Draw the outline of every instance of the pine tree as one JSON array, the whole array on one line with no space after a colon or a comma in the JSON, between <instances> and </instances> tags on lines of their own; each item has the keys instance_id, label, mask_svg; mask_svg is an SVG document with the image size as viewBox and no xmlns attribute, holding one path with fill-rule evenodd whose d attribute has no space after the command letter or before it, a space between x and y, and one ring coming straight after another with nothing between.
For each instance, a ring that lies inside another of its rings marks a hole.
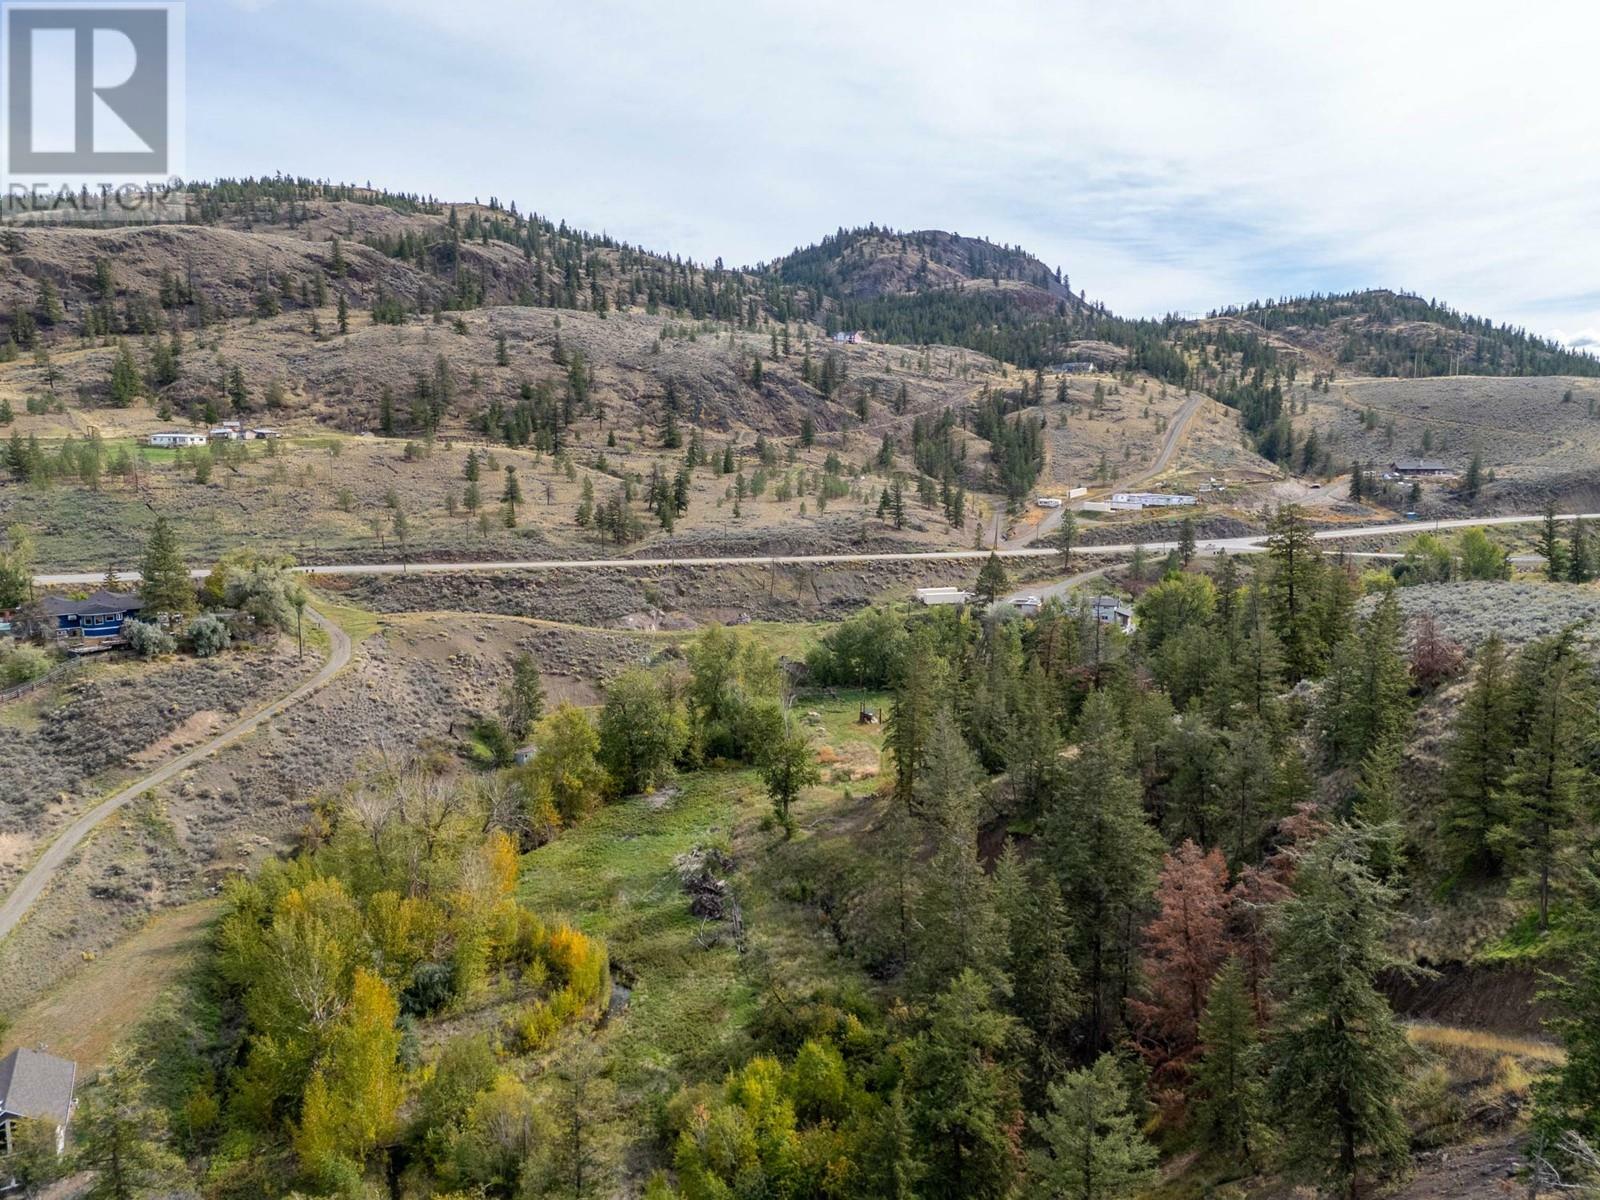
<instances>
[{"instance_id":1,"label":"pine tree","mask_svg":"<svg viewBox=\"0 0 1600 1200\"><path fill-rule=\"evenodd\" d=\"M818 783L821 777L817 762L817 753L803 729L793 725L784 714L784 727L756 750L756 761L777 819L787 836L792 833L791 806L803 790Z\"/></svg>"},{"instance_id":2,"label":"pine tree","mask_svg":"<svg viewBox=\"0 0 1600 1200\"><path fill-rule=\"evenodd\" d=\"M543 715L545 698L542 681L537 664L529 653L523 651L513 659L510 677L502 694L500 709L502 721L513 740L520 743Z\"/></svg>"},{"instance_id":3,"label":"pine tree","mask_svg":"<svg viewBox=\"0 0 1600 1200\"><path fill-rule=\"evenodd\" d=\"M1405 851L1399 790L1399 774L1401 762L1401 741L1397 738L1385 738L1372 747L1362 762L1351 814L1370 831L1372 839L1369 865L1375 877L1393 883L1402 871Z\"/></svg>"},{"instance_id":4,"label":"pine tree","mask_svg":"<svg viewBox=\"0 0 1600 1200\"><path fill-rule=\"evenodd\" d=\"M1398 1104L1405 1090L1405 1067L1415 1055L1376 984L1377 975L1396 964L1386 945L1392 918L1393 893L1369 871L1370 835L1357 827L1341 826L1323 836L1301 862L1295 876L1295 895L1280 906L1272 989L1280 1004L1274 1020L1269 1098L1290 1164L1310 1174L1331 1181L1345 1198L1356 1197L1358 1173L1364 1161L1391 1168L1407 1160L1410 1136Z\"/></svg>"},{"instance_id":5,"label":"pine tree","mask_svg":"<svg viewBox=\"0 0 1600 1200\"><path fill-rule=\"evenodd\" d=\"M1475 452L1470 462L1463 480L1462 492L1466 499L1471 500L1476 499L1481 491L1483 470L1482 452Z\"/></svg>"},{"instance_id":6,"label":"pine tree","mask_svg":"<svg viewBox=\"0 0 1600 1200\"><path fill-rule=\"evenodd\" d=\"M1010 580L1002 562L996 553L992 551L980 571L975 586L976 594L990 604L994 603L997 597L1010 589Z\"/></svg>"},{"instance_id":7,"label":"pine tree","mask_svg":"<svg viewBox=\"0 0 1600 1200\"><path fill-rule=\"evenodd\" d=\"M986 978L993 976L1000 947L989 879L978 859L978 788L982 773L948 708L943 708L934 716L923 768L916 781L916 804L934 844L917 910L918 939L914 948L915 975L923 991L938 992L963 971L974 971Z\"/></svg>"},{"instance_id":8,"label":"pine tree","mask_svg":"<svg viewBox=\"0 0 1600 1200\"><path fill-rule=\"evenodd\" d=\"M1592 853L1574 889L1574 902L1567 926L1567 939L1561 955L1562 967L1555 969L1551 985L1541 998L1553 1003L1555 1013L1546 1026L1559 1037L1566 1050L1565 1062L1535 1082L1536 1127L1548 1136L1570 1130L1600 1145L1600 1060L1600 860Z\"/></svg>"},{"instance_id":9,"label":"pine tree","mask_svg":"<svg viewBox=\"0 0 1600 1200\"><path fill-rule=\"evenodd\" d=\"M1070 1073L1048 1088L1049 1109L1030 1122L1044 1146L1032 1156L1033 1176L1041 1194L1055 1200L1119 1200L1142 1193L1157 1181L1157 1152L1143 1134L1114 1057L1104 1053L1091 1066Z\"/></svg>"},{"instance_id":10,"label":"pine tree","mask_svg":"<svg viewBox=\"0 0 1600 1200\"><path fill-rule=\"evenodd\" d=\"M522 494L514 466L509 464L505 468L505 482L500 501L506 506L507 527L514 527L516 523L516 505L522 501Z\"/></svg>"},{"instance_id":11,"label":"pine tree","mask_svg":"<svg viewBox=\"0 0 1600 1200\"><path fill-rule=\"evenodd\" d=\"M1069 953L1073 938L1072 926L1055 879L1038 859L1025 863L1009 840L996 864L993 876L994 902L1005 936L1002 967L1011 984L1011 1008L1031 1032L1039 1062L1033 1076L1040 1080L1053 1079L1069 1058L1071 1024L1082 1011L1083 998Z\"/></svg>"},{"instance_id":12,"label":"pine tree","mask_svg":"<svg viewBox=\"0 0 1600 1200\"><path fill-rule=\"evenodd\" d=\"M1232 957L1211 984L1207 1006L1199 1024L1200 1056L1193 1070L1193 1110L1195 1131L1200 1144L1216 1156L1247 1166L1254 1163L1264 1111L1264 1079L1260 1040L1243 962Z\"/></svg>"},{"instance_id":13,"label":"pine tree","mask_svg":"<svg viewBox=\"0 0 1600 1200\"><path fill-rule=\"evenodd\" d=\"M88 1200L130 1200L179 1181L182 1163L160 1143L164 1130L163 1110L150 1099L144 1069L119 1048L99 1070L92 1085L86 1088L73 1122L75 1144L74 1167L94 1172L94 1179L86 1191L79 1193Z\"/></svg>"},{"instance_id":14,"label":"pine tree","mask_svg":"<svg viewBox=\"0 0 1600 1200\"><path fill-rule=\"evenodd\" d=\"M1326 657L1328 642L1319 601L1324 567L1311 530L1298 506L1282 505L1269 522L1268 553L1272 568L1267 579L1274 632L1282 648L1285 666L1291 679L1297 680L1318 673Z\"/></svg>"},{"instance_id":15,"label":"pine tree","mask_svg":"<svg viewBox=\"0 0 1600 1200\"><path fill-rule=\"evenodd\" d=\"M164 613L191 614L197 609L196 591L178 546L172 527L165 517L157 517L143 554L140 589L142 610L151 616Z\"/></svg>"},{"instance_id":16,"label":"pine tree","mask_svg":"<svg viewBox=\"0 0 1600 1200\"><path fill-rule=\"evenodd\" d=\"M1595 735L1595 682L1593 672L1576 648L1573 631L1569 630L1524 650L1522 689L1529 701L1523 712L1526 734L1515 754L1499 800L1506 813L1506 825L1495 832L1493 843L1507 848L1522 877L1535 895L1540 933L1547 931L1553 890L1567 850L1572 843L1577 814L1594 799L1596 780L1587 763Z\"/></svg>"},{"instance_id":17,"label":"pine tree","mask_svg":"<svg viewBox=\"0 0 1600 1200\"><path fill-rule=\"evenodd\" d=\"M1472 686L1456 715L1444 773L1445 811L1442 829L1450 855L1458 870L1494 875L1503 867L1502 855L1490 835L1506 821L1501 795L1513 750L1514 697L1506 648L1498 635L1490 635L1478 649Z\"/></svg>"},{"instance_id":18,"label":"pine tree","mask_svg":"<svg viewBox=\"0 0 1600 1200\"><path fill-rule=\"evenodd\" d=\"M1130 769L1130 747L1119 725L1115 703L1109 692L1097 691L1086 701L1078 728L1079 756L1044 818L1045 851L1076 925L1075 963L1088 998L1088 1046L1097 1048L1103 1044L1117 1020L1131 970L1136 916L1153 891L1160 859L1160 840L1143 815L1139 782Z\"/></svg>"},{"instance_id":19,"label":"pine tree","mask_svg":"<svg viewBox=\"0 0 1600 1200\"><path fill-rule=\"evenodd\" d=\"M1538 552L1544 560L1546 577L1549 581L1559 581L1565 578L1568 569L1567 548L1560 540L1554 501L1549 501L1546 506L1544 518L1536 544Z\"/></svg>"},{"instance_id":20,"label":"pine tree","mask_svg":"<svg viewBox=\"0 0 1600 1200\"><path fill-rule=\"evenodd\" d=\"M340 335L347 335L349 331L349 321L350 313L348 300L345 294L341 292L338 299L337 312L337 322Z\"/></svg>"},{"instance_id":21,"label":"pine tree","mask_svg":"<svg viewBox=\"0 0 1600 1200\"><path fill-rule=\"evenodd\" d=\"M124 341L119 346L112 368L110 382L110 401L114 406L122 408L131 406L139 397L143 389L143 383L128 346Z\"/></svg>"},{"instance_id":22,"label":"pine tree","mask_svg":"<svg viewBox=\"0 0 1600 1200\"><path fill-rule=\"evenodd\" d=\"M1188 567L1196 555L1196 534L1194 522L1191 517L1185 517L1180 524L1177 552L1182 565Z\"/></svg>"},{"instance_id":23,"label":"pine tree","mask_svg":"<svg viewBox=\"0 0 1600 1200\"><path fill-rule=\"evenodd\" d=\"M1336 648L1332 668L1324 686L1322 702L1322 730L1331 761L1339 766L1357 765L1375 746L1401 738L1410 712L1410 676L1402 645L1402 619L1397 598L1392 590L1382 597L1372 614Z\"/></svg>"},{"instance_id":24,"label":"pine tree","mask_svg":"<svg viewBox=\"0 0 1600 1200\"><path fill-rule=\"evenodd\" d=\"M1595 577L1594 553L1586 522L1580 518L1574 518L1571 529L1566 568L1568 581L1579 584L1589 582Z\"/></svg>"},{"instance_id":25,"label":"pine tree","mask_svg":"<svg viewBox=\"0 0 1600 1200\"><path fill-rule=\"evenodd\" d=\"M886 726L885 743L895 763L894 798L909 811L916 809L917 790L916 782L929 746L933 724L947 683L948 670L944 662L925 640L918 638L913 640L901 664L895 683L893 700Z\"/></svg>"},{"instance_id":26,"label":"pine tree","mask_svg":"<svg viewBox=\"0 0 1600 1200\"><path fill-rule=\"evenodd\" d=\"M918 1144L925 1148L927 1172L918 1194L925 1200L1005 1200L1013 1195L1021 1164L1016 1134L1023 1120L1018 1074L1012 1062L1020 1031L1014 1018L996 1008L991 986L976 972L965 972L931 1006L927 1029L910 1044L907 1059L909 1095Z\"/></svg>"}]
</instances>

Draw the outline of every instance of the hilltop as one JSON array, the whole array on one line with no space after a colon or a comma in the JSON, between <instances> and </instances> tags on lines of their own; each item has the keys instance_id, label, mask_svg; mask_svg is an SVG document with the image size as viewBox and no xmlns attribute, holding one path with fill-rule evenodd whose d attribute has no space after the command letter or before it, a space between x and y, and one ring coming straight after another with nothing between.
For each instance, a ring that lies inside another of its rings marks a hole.
<instances>
[{"instance_id":1,"label":"hilltop","mask_svg":"<svg viewBox=\"0 0 1600 1200\"><path fill-rule=\"evenodd\" d=\"M1329 482L1360 460L1449 446L1453 462L1494 441L1494 480L1477 503L1502 506L1573 489L1559 446L1586 444L1594 410L1583 387L1534 389L1580 400L1534 411L1494 377L1595 373L1600 365L1522 332L1399 293L1378 291L1251 304L1193 321L1123 319L1027 250L953 232L860 226L752 267L706 264L583 231L499 200L462 202L276 177L195 185L189 224L144 228L12 227L0 239L13 269L0 276L0 408L20 442L6 453L9 478L34 484L76 476L86 489L6 489L0 509L48 537L61 562L103 563L122 525L141 526L163 509L187 516L204 550L246 532L276 540L292 529L295 550L340 556L382 550L403 510L408 541L424 554L459 547L466 522L483 552L685 547L699 553L755 535L798 548L972 546L1002 509L1016 515L1033 486L1148 484L1171 421L1200 410L1205 436L1180 428L1165 484L1191 490L1221 476L1240 486L1213 501L1248 521L1285 470ZM134 440L167 425L208 427L230 416L290 433L272 462L229 456L216 476L189 456L133 455ZM499 519L505 479L484 480L469 506L461 456L469 445L516 469L526 500L515 527ZM1464 415L1443 418L1414 382L1455 371ZM615 491L624 496L617 534L593 522ZM687 465L691 477L665 516L658 496ZM1407 506L1460 505L1447 487ZM1055 372L1074 361L1100 368L1094 375ZM378 435L340 458L343 438ZM864 331L864 343L836 343L839 330ZM1378 403L1360 388L1375 379L1387 388ZM1186 409L1196 391L1221 404ZM1241 449L1226 410L1248 436Z\"/></svg>"}]
</instances>

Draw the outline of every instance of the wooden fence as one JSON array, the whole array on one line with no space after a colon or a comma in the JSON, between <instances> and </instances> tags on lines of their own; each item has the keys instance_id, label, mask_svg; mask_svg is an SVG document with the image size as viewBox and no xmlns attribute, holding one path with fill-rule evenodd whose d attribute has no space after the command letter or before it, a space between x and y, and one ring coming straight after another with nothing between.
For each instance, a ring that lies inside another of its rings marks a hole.
<instances>
[{"instance_id":1,"label":"wooden fence","mask_svg":"<svg viewBox=\"0 0 1600 1200\"><path fill-rule=\"evenodd\" d=\"M80 672L85 667L85 660L81 658L73 658L33 680L0 691L0 704L9 703L22 698L37 690L55 683Z\"/></svg>"}]
</instances>

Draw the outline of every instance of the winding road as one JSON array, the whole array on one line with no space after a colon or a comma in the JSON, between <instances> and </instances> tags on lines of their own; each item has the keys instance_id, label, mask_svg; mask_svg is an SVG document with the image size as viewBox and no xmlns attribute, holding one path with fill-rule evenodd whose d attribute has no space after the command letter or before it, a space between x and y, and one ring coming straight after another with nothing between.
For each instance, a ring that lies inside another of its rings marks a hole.
<instances>
[{"instance_id":1,"label":"winding road","mask_svg":"<svg viewBox=\"0 0 1600 1200\"><path fill-rule=\"evenodd\" d=\"M315 675L294 690L245 717L202 744L173 759L110 796L85 813L58 835L0 904L0 940L11 933L85 839L106 819L152 788L161 785L202 760L241 739L323 687L351 660L352 642L340 627L308 607L305 614L329 634L331 649L327 661Z\"/></svg>"}]
</instances>

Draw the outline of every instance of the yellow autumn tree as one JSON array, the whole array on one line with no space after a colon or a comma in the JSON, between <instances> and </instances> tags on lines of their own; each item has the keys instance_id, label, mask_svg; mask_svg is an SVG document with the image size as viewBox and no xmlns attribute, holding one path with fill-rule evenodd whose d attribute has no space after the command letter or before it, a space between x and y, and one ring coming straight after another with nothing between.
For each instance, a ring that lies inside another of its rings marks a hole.
<instances>
[{"instance_id":1,"label":"yellow autumn tree","mask_svg":"<svg viewBox=\"0 0 1600 1200\"><path fill-rule=\"evenodd\" d=\"M304 1170L310 1176L331 1182L346 1176L350 1165L358 1169L368 1153L392 1133L403 1096L403 1076L398 1060L401 1033L397 1027L398 1004L390 986L370 971L358 969L354 975L348 1004L332 1032L307 1086L293 1143Z\"/></svg>"}]
</instances>

